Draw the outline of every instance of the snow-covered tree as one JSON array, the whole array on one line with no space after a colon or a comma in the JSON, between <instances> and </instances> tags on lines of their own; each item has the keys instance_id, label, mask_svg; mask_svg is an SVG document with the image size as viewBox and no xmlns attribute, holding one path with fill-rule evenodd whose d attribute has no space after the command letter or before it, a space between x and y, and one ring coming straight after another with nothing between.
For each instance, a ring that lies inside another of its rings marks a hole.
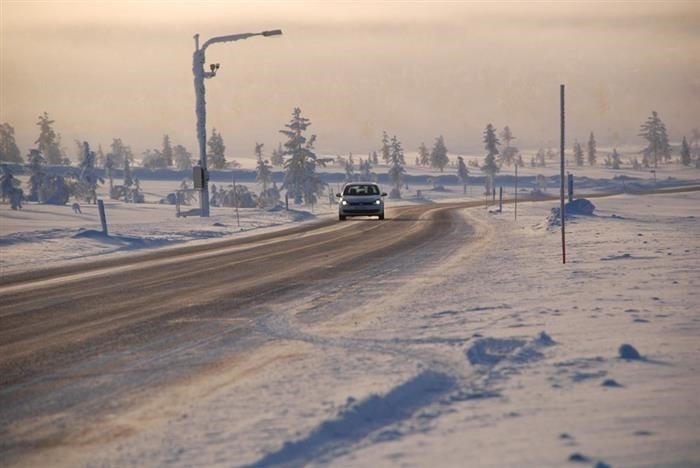
<instances>
[{"instance_id":1,"label":"snow-covered tree","mask_svg":"<svg viewBox=\"0 0 700 468\"><path fill-rule=\"evenodd\" d=\"M23 196L23 192L20 187L21 185L20 181L15 177L6 164L2 164L0 167L0 193L2 198L2 202L9 200L12 210L15 210L23 208L21 204Z\"/></svg>"},{"instance_id":2,"label":"snow-covered tree","mask_svg":"<svg viewBox=\"0 0 700 468\"><path fill-rule=\"evenodd\" d=\"M419 147L418 152L418 164L424 167L426 167L430 165L430 153L427 148L424 142L422 142Z\"/></svg>"},{"instance_id":3,"label":"snow-covered tree","mask_svg":"<svg viewBox=\"0 0 700 468\"><path fill-rule=\"evenodd\" d=\"M400 188L405 170L405 161L402 146L398 138L394 135L391 140L389 156L389 169L388 174L394 186L394 187L390 193L390 198L401 198Z\"/></svg>"},{"instance_id":4,"label":"snow-covered tree","mask_svg":"<svg viewBox=\"0 0 700 468\"><path fill-rule=\"evenodd\" d=\"M76 196L88 202L97 203L97 198L96 191L98 183L105 183L96 173L96 156L95 152L91 150L88 142L83 141L83 153L79 163L79 171L77 185L75 191Z\"/></svg>"},{"instance_id":5,"label":"snow-covered tree","mask_svg":"<svg viewBox=\"0 0 700 468\"><path fill-rule=\"evenodd\" d=\"M518 153L518 149L510 145L510 142L516 138L512 133L509 127L505 126L503 130L500 134L501 139L505 143L505 147L501 151L499 164L502 166L504 164L509 167L515 162Z\"/></svg>"},{"instance_id":6,"label":"snow-covered tree","mask_svg":"<svg viewBox=\"0 0 700 468\"><path fill-rule=\"evenodd\" d=\"M610 166L611 168L616 170L620 169L621 163L621 157L616 148L613 148L613 150L610 156Z\"/></svg>"},{"instance_id":7,"label":"snow-covered tree","mask_svg":"<svg viewBox=\"0 0 700 468\"><path fill-rule=\"evenodd\" d=\"M47 164L57 165L58 164L70 164L70 160L65 157L63 149L61 147L61 141L60 136L54 130L52 126L54 121L49 118L48 114L44 111L43 115L39 116L36 125L40 128L40 133L38 138L35 142L39 151L43 154L46 159Z\"/></svg>"},{"instance_id":8,"label":"snow-covered tree","mask_svg":"<svg viewBox=\"0 0 700 468\"><path fill-rule=\"evenodd\" d=\"M177 145L173 146L173 161L175 166L177 170L182 171L191 171L193 166L192 163L192 156L183 145Z\"/></svg>"},{"instance_id":9,"label":"snow-covered tree","mask_svg":"<svg viewBox=\"0 0 700 468\"><path fill-rule=\"evenodd\" d=\"M16 143L14 134L15 130L9 123L4 123L0 125L0 161L21 163L23 162L20 151Z\"/></svg>"},{"instance_id":10,"label":"snow-covered tree","mask_svg":"<svg viewBox=\"0 0 700 468\"><path fill-rule=\"evenodd\" d=\"M123 167L126 159L133 161L133 155L130 147L124 144L120 138L114 138L110 146L110 151L107 155L105 160L110 159L114 167Z\"/></svg>"},{"instance_id":11,"label":"snow-covered tree","mask_svg":"<svg viewBox=\"0 0 700 468\"><path fill-rule=\"evenodd\" d=\"M436 140L431 152L430 157L431 167L438 169L443 172L445 166L449 163L449 159L447 153L448 151L445 145L443 136L441 134Z\"/></svg>"},{"instance_id":12,"label":"snow-covered tree","mask_svg":"<svg viewBox=\"0 0 700 468\"><path fill-rule=\"evenodd\" d=\"M462 156L458 156L458 161L457 174L459 178L463 185L463 193L467 194L466 193L469 175L469 171L464 161Z\"/></svg>"},{"instance_id":13,"label":"snow-covered tree","mask_svg":"<svg viewBox=\"0 0 700 468\"><path fill-rule=\"evenodd\" d=\"M685 166L689 166L691 163L691 154L689 145L685 136L684 136L682 141L680 155L681 153L681 163Z\"/></svg>"},{"instance_id":14,"label":"snow-covered tree","mask_svg":"<svg viewBox=\"0 0 700 468\"><path fill-rule=\"evenodd\" d=\"M262 192L265 192L272 183L272 166L267 162L269 161L263 159L263 154L262 149L264 144L256 142L255 147L255 153L257 162L256 167L256 182L262 185Z\"/></svg>"},{"instance_id":15,"label":"snow-covered tree","mask_svg":"<svg viewBox=\"0 0 700 468\"><path fill-rule=\"evenodd\" d=\"M163 140L161 153L166 163L166 167L170 167L174 165L174 153L171 144L170 140L169 135L165 134L163 137Z\"/></svg>"},{"instance_id":16,"label":"snow-covered tree","mask_svg":"<svg viewBox=\"0 0 700 468\"><path fill-rule=\"evenodd\" d=\"M354 167L353 162L349 159L347 160L346 160L344 168L345 172L345 182L352 182L354 179Z\"/></svg>"},{"instance_id":17,"label":"snow-covered tree","mask_svg":"<svg viewBox=\"0 0 700 468\"><path fill-rule=\"evenodd\" d=\"M373 179L373 176L371 170L371 162L368 158L368 160L363 162L361 159L360 162L359 168L361 179L364 181L369 181Z\"/></svg>"},{"instance_id":18,"label":"snow-covered tree","mask_svg":"<svg viewBox=\"0 0 700 468\"><path fill-rule=\"evenodd\" d=\"M696 128L691 129L691 134L690 143L689 141L692 150L693 149L698 157L700 157L700 129Z\"/></svg>"},{"instance_id":19,"label":"snow-covered tree","mask_svg":"<svg viewBox=\"0 0 700 468\"><path fill-rule=\"evenodd\" d=\"M152 170L156 169L160 169L168 167L168 160L166 156L160 150L156 149L148 149L143 152L142 157L142 166L147 169Z\"/></svg>"},{"instance_id":20,"label":"snow-covered tree","mask_svg":"<svg viewBox=\"0 0 700 468\"><path fill-rule=\"evenodd\" d=\"M215 169L222 169L226 167L225 148L223 139L220 133L218 133L214 127L212 134L207 143L208 149L207 160L210 168Z\"/></svg>"},{"instance_id":21,"label":"snow-covered tree","mask_svg":"<svg viewBox=\"0 0 700 468\"><path fill-rule=\"evenodd\" d=\"M590 166L595 166L597 157L597 146L593 131L591 132L589 138L587 146L587 156L588 162Z\"/></svg>"},{"instance_id":22,"label":"snow-covered tree","mask_svg":"<svg viewBox=\"0 0 700 468\"><path fill-rule=\"evenodd\" d=\"M372 164L374 165L378 165L379 161L378 159L378 155L376 151L372 151L371 160Z\"/></svg>"},{"instance_id":23,"label":"snow-covered tree","mask_svg":"<svg viewBox=\"0 0 700 468\"><path fill-rule=\"evenodd\" d=\"M391 148L389 138L385 130L382 137L382 149L381 147L382 158L385 164L389 164L391 160Z\"/></svg>"},{"instance_id":24,"label":"snow-covered tree","mask_svg":"<svg viewBox=\"0 0 700 468\"><path fill-rule=\"evenodd\" d=\"M648 143L646 148L642 151L644 168L652 166L656 167L660 159L669 160L671 156L671 149L665 125L661 120L656 111L652 111L652 115L648 118L646 122L641 125L639 135L646 139Z\"/></svg>"},{"instance_id":25,"label":"snow-covered tree","mask_svg":"<svg viewBox=\"0 0 700 468\"><path fill-rule=\"evenodd\" d=\"M573 152L575 164L580 167L584 165L584 153L580 143L576 140L573 147Z\"/></svg>"},{"instance_id":26,"label":"snow-covered tree","mask_svg":"<svg viewBox=\"0 0 700 468\"><path fill-rule=\"evenodd\" d=\"M124 162L123 173L123 177L124 181L123 184L125 187L129 187L133 186L134 182L132 175L130 161L129 159L125 159Z\"/></svg>"},{"instance_id":27,"label":"snow-covered tree","mask_svg":"<svg viewBox=\"0 0 700 468\"><path fill-rule=\"evenodd\" d=\"M273 166L278 167L283 166L284 164L284 151L281 143L278 143L278 148L273 150L270 160L270 162Z\"/></svg>"},{"instance_id":28,"label":"snow-covered tree","mask_svg":"<svg viewBox=\"0 0 700 468\"><path fill-rule=\"evenodd\" d=\"M482 171L487 174L487 184L486 189L488 193L494 186L495 174L499 172L499 168L496 161L496 157L499 153L498 147L500 142L496 135L496 129L489 123L485 129L483 142L484 142L487 153L484 164L481 168Z\"/></svg>"},{"instance_id":29,"label":"snow-covered tree","mask_svg":"<svg viewBox=\"0 0 700 468\"><path fill-rule=\"evenodd\" d=\"M317 200L317 195L321 193L324 185L316 171L317 165L325 165L326 160L317 158L313 150L316 136L312 135L308 140L304 134L312 122L303 116L300 109L295 107L292 114L292 118L289 123L284 126L287 128L279 131L289 139L284 144L285 150L284 154L289 156L284 165L286 171L283 186L296 204L314 204Z\"/></svg>"},{"instance_id":30,"label":"snow-covered tree","mask_svg":"<svg viewBox=\"0 0 700 468\"><path fill-rule=\"evenodd\" d=\"M27 197L29 201L39 201L39 191L46 175L45 165L46 167L46 160L38 149L31 149L29 154L27 156L28 168L30 176L28 183L29 187L29 193Z\"/></svg>"},{"instance_id":31,"label":"snow-covered tree","mask_svg":"<svg viewBox=\"0 0 700 468\"><path fill-rule=\"evenodd\" d=\"M28 168L30 173L29 186L30 192L28 198L29 201L35 201L40 203L55 204L65 204L69 199L72 189L63 176L59 175L49 174L46 170L46 160L38 149L32 149L27 157L28 163Z\"/></svg>"}]
</instances>

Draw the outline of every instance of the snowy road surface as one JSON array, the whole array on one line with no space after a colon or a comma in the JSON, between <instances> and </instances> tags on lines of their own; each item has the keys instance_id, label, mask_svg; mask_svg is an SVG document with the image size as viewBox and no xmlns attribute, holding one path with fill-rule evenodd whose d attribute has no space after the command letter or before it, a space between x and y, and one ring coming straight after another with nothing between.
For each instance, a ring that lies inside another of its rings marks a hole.
<instances>
[{"instance_id":1,"label":"snowy road surface","mask_svg":"<svg viewBox=\"0 0 700 468\"><path fill-rule=\"evenodd\" d=\"M544 221L553 202L522 205L515 223L509 206L502 215L444 204L395 208L390 222L359 220L298 228L289 234L222 243L212 253L200 247L147 255L143 262L130 259L96 265L90 272L63 268L59 274L6 276L0 285L0 464L23 466L441 466L697 466L700 462L700 376L700 270L699 193L695 192L647 196L624 195L596 200L596 217L578 217L568 224L568 265L561 265L558 233ZM621 359L618 349L628 343L641 353L640 359Z\"/></svg>"}]
</instances>

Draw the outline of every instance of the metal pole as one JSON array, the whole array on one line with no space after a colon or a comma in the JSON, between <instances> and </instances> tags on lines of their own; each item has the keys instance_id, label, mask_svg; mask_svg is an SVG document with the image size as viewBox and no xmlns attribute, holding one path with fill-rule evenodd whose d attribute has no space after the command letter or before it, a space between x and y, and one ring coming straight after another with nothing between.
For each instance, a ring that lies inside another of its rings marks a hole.
<instances>
[{"instance_id":1,"label":"metal pole","mask_svg":"<svg viewBox=\"0 0 700 468\"><path fill-rule=\"evenodd\" d=\"M501 185L499 188L499 213L503 212L502 211L503 190L503 188Z\"/></svg>"},{"instance_id":2,"label":"metal pole","mask_svg":"<svg viewBox=\"0 0 700 468\"><path fill-rule=\"evenodd\" d=\"M565 173L565 84L560 84L560 113L561 117L560 122L560 180L560 210L561 228L562 250L562 260L564 265L566 262L565 235L565 181L564 177Z\"/></svg>"},{"instance_id":3,"label":"metal pole","mask_svg":"<svg viewBox=\"0 0 700 468\"><path fill-rule=\"evenodd\" d=\"M215 43L224 42L231 42L244 39L255 36L262 36L267 37L278 36L282 34L282 30L270 30L257 33L246 33L215 37L208 40L199 48L199 34L194 34L195 46L195 50L193 54L193 69L195 93L196 100L195 107L197 119L197 134L200 157L200 162L203 172L203 182L201 190L200 203L200 217L209 217L209 198L208 183L209 177L206 152L206 108L204 79L214 77L218 68L218 64L211 64L211 71L204 71L205 59L205 51L208 46Z\"/></svg>"},{"instance_id":4,"label":"metal pole","mask_svg":"<svg viewBox=\"0 0 700 468\"><path fill-rule=\"evenodd\" d=\"M196 100L195 107L197 119L197 134L199 150L199 163L202 168L203 174L202 188L200 190L200 217L209 217L208 174L208 168L206 150L206 108L204 78L205 48L199 48L199 33L194 36L195 42L195 51L193 55L193 65L194 83Z\"/></svg>"}]
</instances>

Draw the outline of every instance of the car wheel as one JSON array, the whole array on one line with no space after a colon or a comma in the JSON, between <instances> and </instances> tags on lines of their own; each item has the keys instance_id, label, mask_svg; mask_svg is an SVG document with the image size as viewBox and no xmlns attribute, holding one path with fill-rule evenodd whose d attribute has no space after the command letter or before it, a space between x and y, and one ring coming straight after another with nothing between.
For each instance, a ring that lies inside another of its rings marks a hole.
<instances>
[{"instance_id":1,"label":"car wheel","mask_svg":"<svg viewBox=\"0 0 700 468\"><path fill-rule=\"evenodd\" d=\"M346 216L340 215L339 216L339 221L343 221L346 220Z\"/></svg>"},{"instance_id":2,"label":"car wheel","mask_svg":"<svg viewBox=\"0 0 700 468\"><path fill-rule=\"evenodd\" d=\"M384 220L385 218L383 213L379 215L378 214L378 219L380 220Z\"/></svg>"}]
</instances>

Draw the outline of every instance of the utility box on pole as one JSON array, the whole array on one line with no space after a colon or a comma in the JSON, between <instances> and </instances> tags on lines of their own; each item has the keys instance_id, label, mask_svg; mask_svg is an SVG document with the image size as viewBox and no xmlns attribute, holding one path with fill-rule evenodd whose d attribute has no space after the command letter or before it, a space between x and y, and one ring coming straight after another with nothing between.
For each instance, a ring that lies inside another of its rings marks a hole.
<instances>
[{"instance_id":1,"label":"utility box on pole","mask_svg":"<svg viewBox=\"0 0 700 468\"><path fill-rule=\"evenodd\" d=\"M206 179L205 169L201 166L193 166L193 178L194 188L201 190L204 186Z\"/></svg>"}]
</instances>

